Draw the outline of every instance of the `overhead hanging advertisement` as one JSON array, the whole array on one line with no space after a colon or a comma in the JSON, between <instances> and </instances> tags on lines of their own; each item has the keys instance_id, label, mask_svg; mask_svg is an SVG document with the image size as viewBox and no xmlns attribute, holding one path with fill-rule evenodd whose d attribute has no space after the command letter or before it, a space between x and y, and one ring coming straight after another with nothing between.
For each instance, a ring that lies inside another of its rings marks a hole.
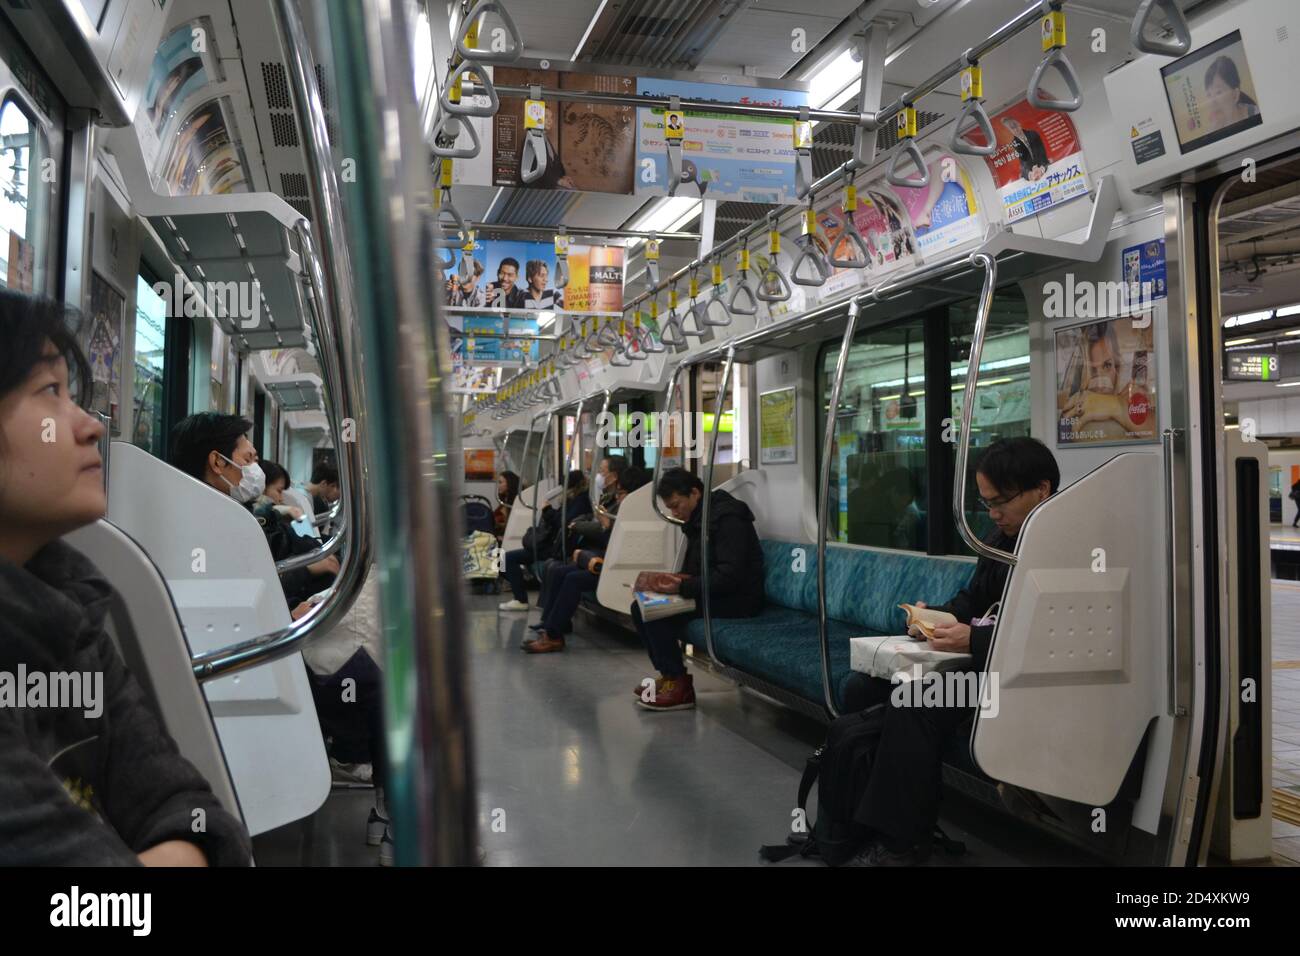
<instances>
[{"instance_id":1,"label":"overhead hanging advertisement","mask_svg":"<svg viewBox=\"0 0 1300 956\"><path fill-rule=\"evenodd\" d=\"M448 392L455 394L494 394L499 386L501 375L501 366L491 366L467 364L465 360L466 339L459 337L451 338L452 358L452 377Z\"/></svg>"},{"instance_id":2,"label":"overhead hanging advertisement","mask_svg":"<svg viewBox=\"0 0 1300 956\"><path fill-rule=\"evenodd\" d=\"M636 111L633 107L544 99L546 164L542 175L532 183L524 184L520 173L525 139L524 98L500 97L500 108L492 121L492 185L531 188L570 189L630 195L633 189ZM493 71L493 83L503 86L540 86L545 88L630 95L635 92L633 77L513 68L498 66Z\"/></svg>"},{"instance_id":3,"label":"overhead hanging advertisement","mask_svg":"<svg viewBox=\"0 0 1300 956\"><path fill-rule=\"evenodd\" d=\"M570 244L567 259L569 281L563 289L555 289L556 257L553 243L475 239L472 251L473 262L467 278L461 279L459 266L464 255L463 250L457 254L457 266L446 271L444 304L455 312L489 308L545 311L562 310L621 314L623 298L624 247Z\"/></svg>"},{"instance_id":4,"label":"overhead hanging advertisement","mask_svg":"<svg viewBox=\"0 0 1300 956\"><path fill-rule=\"evenodd\" d=\"M998 148L986 160L998 187L1006 223L1014 223L1089 192L1089 179L1080 141L1073 123L1066 113L1039 109L1022 100L991 116L991 121ZM981 129L973 128L962 137L972 144L985 147L987 141Z\"/></svg>"},{"instance_id":5,"label":"overhead hanging advertisement","mask_svg":"<svg viewBox=\"0 0 1300 956\"><path fill-rule=\"evenodd\" d=\"M957 157L945 151L930 151L925 155L930 183L925 187L910 187L890 185L889 189L898 196L907 211L919 250L925 256L954 248L970 241L982 239L984 225L980 216L974 188Z\"/></svg>"},{"instance_id":6,"label":"overhead hanging advertisement","mask_svg":"<svg viewBox=\"0 0 1300 956\"><path fill-rule=\"evenodd\" d=\"M1057 330L1055 334L1057 381L1058 447L1157 441L1157 417L1152 323L1141 329L1130 318L1118 318Z\"/></svg>"},{"instance_id":7,"label":"overhead hanging advertisement","mask_svg":"<svg viewBox=\"0 0 1300 956\"><path fill-rule=\"evenodd\" d=\"M905 266L918 265L918 242L905 208L900 199L883 189L883 180L858 189L854 224L871 254L867 269L835 268L822 288L823 295L830 295ZM859 254L857 249L844 234L845 211L838 202L826 211L820 219L821 230L839 258L851 258Z\"/></svg>"},{"instance_id":8,"label":"overhead hanging advertisement","mask_svg":"<svg viewBox=\"0 0 1300 956\"><path fill-rule=\"evenodd\" d=\"M538 320L495 316L464 316L454 315L447 318L453 330L453 363L458 352L465 364L475 366L488 364L495 365L518 366L523 364L525 355L534 363L540 358L539 344L535 338L508 338L509 335L536 336L540 330Z\"/></svg>"},{"instance_id":9,"label":"overhead hanging advertisement","mask_svg":"<svg viewBox=\"0 0 1300 956\"><path fill-rule=\"evenodd\" d=\"M793 142L793 120L720 112L686 112L682 142L682 184L678 187L677 196L729 199L752 203L783 204L796 202L796 154ZM683 99L797 108L808 104L808 93L760 88L739 88L727 85L641 78L637 80L638 95L664 97L675 95ZM640 195L667 195L668 161L662 108L642 108L637 111L635 169L635 194Z\"/></svg>"}]
</instances>

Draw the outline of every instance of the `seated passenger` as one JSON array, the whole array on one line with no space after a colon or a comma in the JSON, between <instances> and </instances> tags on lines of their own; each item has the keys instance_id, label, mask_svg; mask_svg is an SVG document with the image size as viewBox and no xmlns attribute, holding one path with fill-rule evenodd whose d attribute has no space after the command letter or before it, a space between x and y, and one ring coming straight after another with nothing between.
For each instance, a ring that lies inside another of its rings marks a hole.
<instances>
[{"instance_id":1,"label":"seated passenger","mask_svg":"<svg viewBox=\"0 0 1300 956\"><path fill-rule=\"evenodd\" d=\"M244 825L224 809L201 774L179 752L104 627L112 605L121 600L92 563L60 538L103 517L107 506L98 444L105 426L73 401L70 379L83 400L92 393L89 372L61 305L0 289L0 674L28 673L16 703L12 683L0 692L0 866L160 866L249 865L252 855ZM52 697L43 706L26 699L32 675L45 674ZM74 703L54 691L61 674L87 690ZM195 832L196 811L202 811L206 826Z\"/></svg>"},{"instance_id":2,"label":"seated passenger","mask_svg":"<svg viewBox=\"0 0 1300 956\"><path fill-rule=\"evenodd\" d=\"M528 529L523 537L522 547L505 552L503 576L509 584L512 592L512 600L499 604L501 611L528 611L527 594L523 573L524 566L538 560L542 565L541 573L543 581L548 562L562 559L560 526L561 516L560 509L548 503L537 517L537 525ZM576 469L569 472L567 480L565 518L571 523L592 513L584 474Z\"/></svg>"},{"instance_id":3,"label":"seated passenger","mask_svg":"<svg viewBox=\"0 0 1300 956\"><path fill-rule=\"evenodd\" d=\"M697 611L645 622L635 601L631 606L632 619L658 673L653 694L644 696L642 686L636 690L638 704L650 710L663 711L695 707L693 677L686 672L681 645L689 620L702 615L701 532L704 483L684 469L674 468L663 474L655 490L673 515L686 523L681 527L688 542L682 570L665 590L697 601ZM710 610L713 617L725 618L750 617L760 614L764 605L763 553L754 525L754 516L747 505L724 491L714 490L711 497L709 537Z\"/></svg>"},{"instance_id":4,"label":"seated passenger","mask_svg":"<svg viewBox=\"0 0 1300 956\"><path fill-rule=\"evenodd\" d=\"M519 475L511 471L504 471L497 476L496 489L499 505L493 512L494 524L494 529L498 544L502 542L511 511L518 497L520 482Z\"/></svg>"},{"instance_id":5,"label":"seated passenger","mask_svg":"<svg viewBox=\"0 0 1300 956\"><path fill-rule=\"evenodd\" d=\"M332 461L323 461L314 468L311 479L305 488L312 499L314 514L318 517L328 512L341 496L341 491L337 466Z\"/></svg>"},{"instance_id":6,"label":"seated passenger","mask_svg":"<svg viewBox=\"0 0 1300 956\"><path fill-rule=\"evenodd\" d=\"M229 495L249 509L261 525L273 559L278 561L314 550L318 545L317 540L299 535L286 517L277 513L269 503L258 508L257 501L265 489L265 475L259 465L256 450L246 435L252 428L251 422L238 416L209 412L191 415L177 424L173 432L172 465L221 493ZM311 595L329 586L339 569L338 560L331 556L309 565L280 575L280 582L290 609L294 608Z\"/></svg>"},{"instance_id":7,"label":"seated passenger","mask_svg":"<svg viewBox=\"0 0 1300 956\"><path fill-rule=\"evenodd\" d=\"M941 756L951 734L973 717L975 708L954 700L939 706L899 706L893 699L891 681L856 673L851 675L845 689L846 714L888 701L884 727L866 791L855 818L873 831L874 839L853 861L853 865L880 866L913 865L926 859L938 814L941 780ZM1006 551L1014 551L1017 535L1032 510L1058 490L1060 471L1050 450L1035 438L1019 437L994 441L981 456L975 473L981 502L997 527L984 538L986 543ZM1002 596L1010 566L990 558L980 557L970 583L941 608L953 614L959 623L936 627L929 645L936 650L971 654L971 669L979 672L985 669L994 628L988 620Z\"/></svg>"},{"instance_id":8,"label":"seated passenger","mask_svg":"<svg viewBox=\"0 0 1300 956\"><path fill-rule=\"evenodd\" d=\"M574 529L578 546L572 553L570 562L558 563L548 573L542 601L543 613L540 623L529 627L540 632L539 638L524 641L523 648L530 653L547 653L565 650L565 635L572 630L572 620L583 594L595 588L604 562L604 555L615 519L600 514L596 519L575 521ZM627 466L624 459L616 457L603 459L601 475L609 475L609 481L601 483L604 490L614 489L612 495L606 495L601 506L615 516L623 499L650 479L641 468Z\"/></svg>"}]
</instances>

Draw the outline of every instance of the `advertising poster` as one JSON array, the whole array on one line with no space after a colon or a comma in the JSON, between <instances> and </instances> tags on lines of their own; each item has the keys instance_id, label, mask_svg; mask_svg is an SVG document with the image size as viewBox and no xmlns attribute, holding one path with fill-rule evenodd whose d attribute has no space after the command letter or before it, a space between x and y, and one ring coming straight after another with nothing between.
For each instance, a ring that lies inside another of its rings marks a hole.
<instances>
[{"instance_id":1,"label":"advertising poster","mask_svg":"<svg viewBox=\"0 0 1300 956\"><path fill-rule=\"evenodd\" d=\"M682 150L682 183L676 195L728 199L754 203L784 204L797 202L795 183L796 156L793 144L792 120L708 112L686 112ZM743 89L724 85L641 78L637 80L637 94L652 96L678 95L684 99L748 103L793 108L807 104L807 93L757 88ZM635 162L635 192L639 195L665 195L668 167L662 109L638 109Z\"/></svg>"},{"instance_id":2,"label":"advertising poster","mask_svg":"<svg viewBox=\"0 0 1300 956\"><path fill-rule=\"evenodd\" d=\"M1240 32L1235 31L1161 68L1161 72L1178 139L1183 152L1197 149L1263 123L1256 92Z\"/></svg>"},{"instance_id":3,"label":"advertising poster","mask_svg":"<svg viewBox=\"0 0 1300 956\"><path fill-rule=\"evenodd\" d=\"M111 417L111 434L120 435L120 421L119 417L122 357L122 339L125 315L125 298L97 273L92 273L90 296L90 321L87 336L83 344L91 374L92 388L91 400L88 405L90 411Z\"/></svg>"},{"instance_id":4,"label":"advertising poster","mask_svg":"<svg viewBox=\"0 0 1300 956\"><path fill-rule=\"evenodd\" d=\"M1157 441L1153 325L1136 329L1132 318L1117 318L1058 330L1055 334L1057 385L1058 447L1123 443L1152 442Z\"/></svg>"},{"instance_id":5,"label":"advertising poster","mask_svg":"<svg viewBox=\"0 0 1300 956\"><path fill-rule=\"evenodd\" d=\"M552 282L556 260L553 242L476 240L473 251L473 270L468 280L461 281L458 269L446 272L444 304L455 310L494 308L544 311L562 310L621 313L623 298L624 247L619 246L592 246L571 244L568 257L569 283L562 289L555 289Z\"/></svg>"},{"instance_id":6,"label":"advertising poster","mask_svg":"<svg viewBox=\"0 0 1300 956\"><path fill-rule=\"evenodd\" d=\"M525 185L520 178L525 132L523 98L502 97L500 109L492 121L492 184L530 188L571 189L630 195L633 190L636 112L635 108L564 101L546 101L546 167L540 179ZM493 70L494 83L506 86L540 86L549 88L625 94L635 93L635 79L628 77L497 67Z\"/></svg>"},{"instance_id":7,"label":"advertising poster","mask_svg":"<svg viewBox=\"0 0 1300 956\"><path fill-rule=\"evenodd\" d=\"M1167 275L1164 240L1160 239L1126 248L1122 252L1123 281L1129 290L1128 302L1149 302L1167 297Z\"/></svg>"},{"instance_id":8,"label":"advertising poster","mask_svg":"<svg viewBox=\"0 0 1300 956\"><path fill-rule=\"evenodd\" d=\"M794 386L762 393L759 397L759 430L760 464L786 464L796 462L796 390Z\"/></svg>"},{"instance_id":9,"label":"advertising poster","mask_svg":"<svg viewBox=\"0 0 1300 956\"><path fill-rule=\"evenodd\" d=\"M464 465L464 481L469 482L475 482L492 481L495 474L495 449L463 449Z\"/></svg>"},{"instance_id":10,"label":"advertising poster","mask_svg":"<svg viewBox=\"0 0 1300 956\"><path fill-rule=\"evenodd\" d=\"M229 132L220 100L212 100L196 108L180 126L172 140L159 176L159 186L165 186L171 195L212 195L249 191L238 148Z\"/></svg>"},{"instance_id":11,"label":"advertising poster","mask_svg":"<svg viewBox=\"0 0 1300 956\"><path fill-rule=\"evenodd\" d=\"M466 340L461 337L451 338L452 358L452 376L448 392L455 394L490 394L495 392L499 386L501 375L501 366L467 364L465 358Z\"/></svg>"},{"instance_id":12,"label":"advertising poster","mask_svg":"<svg viewBox=\"0 0 1300 956\"><path fill-rule=\"evenodd\" d=\"M990 117L999 149L986 159L999 190L1006 223L1012 223L1087 193L1089 189L1088 175L1079 138L1067 113L1036 109L1024 99ZM982 131L976 128L965 133L963 138L975 145L988 146Z\"/></svg>"},{"instance_id":13,"label":"advertising poster","mask_svg":"<svg viewBox=\"0 0 1300 956\"><path fill-rule=\"evenodd\" d=\"M929 185L924 188L889 186L890 190L898 196L907 212L916 237L916 243L923 256L950 249L970 241L982 238L984 230L973 186L956 156L944 151L930 151L925 156L929 174Z\"/></svg>"},{"instance_id":14,"label":"advertising poster","mask_svg":"<svg viewBox=\"0 0 1300 956\"><path fill-rule=\"evenodd\" d=\"M522 365L526 354L530 362L536 362L540 355L538 342L534 339L516 339L504 338L508 334L536 335L540 329L537 320L494 316L450 316L448 320L454 331L461 333L459 351L465 363L471 366L490 364L515 366ZM453 344L453 363L458 349Z\"/></svg>"}]
</instances>

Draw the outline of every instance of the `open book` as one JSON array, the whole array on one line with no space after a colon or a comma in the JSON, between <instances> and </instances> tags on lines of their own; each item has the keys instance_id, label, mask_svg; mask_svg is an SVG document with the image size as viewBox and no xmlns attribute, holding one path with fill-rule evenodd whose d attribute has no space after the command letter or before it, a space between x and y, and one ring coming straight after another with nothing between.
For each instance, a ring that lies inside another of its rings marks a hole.
<instances>
[{"instance_id":1,"label":"open book","mask_svg":"<svg viewBox=\"0 0 1300 956\"><path fill-rule=\"evenodd\" d=\"M634 585L634 596L640 608L642 619L647 622L684 613L694 612L696 606L696 601L662 589L671 588L675 589L687 575L664 571L646 571L639 574Z\"/></svg>"},{"instance_id":2,"label":"open book","mask_svg":"<svg viewBox=\"0 0 1300 956\"><path fill-rule=\"evenodd\" d=\"M897 605L907 613L907 632L911 635L928 639L934 637L934 628L958 623L957 618L949 612L927 607L918 607L912 604L902 604Z\"/></svg>"}]
</instances>

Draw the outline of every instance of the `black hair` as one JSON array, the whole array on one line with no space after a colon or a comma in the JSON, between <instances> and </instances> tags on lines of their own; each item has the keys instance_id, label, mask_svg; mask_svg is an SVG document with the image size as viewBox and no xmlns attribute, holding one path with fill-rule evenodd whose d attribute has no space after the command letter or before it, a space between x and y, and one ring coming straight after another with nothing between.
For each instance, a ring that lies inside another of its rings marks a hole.
<instances>
[{"instance_id":1,"label":"black hair","mask_svg":"<svg viewBox=\"0 0 1300 956\"><path fill-rule=\"evenodd\" d=\"M656 487L656 492L659 497L666 501L674 495L688 496L692 490L698 490L703 493L703 482L684 468L673 468L664 473L659 480Z\"/></svg>"},{"instance_id":2,"label":"black hair","mask_svg":"<svg viewBox=\"0 0 1300 956\"><path fill-rule=\"evenodd\" d=\"M205 478L208 457L213 450L228 459L232 457L239 440L251 431L253 423L247 419L234 415L210 412L192 414L180 422L172 430L170 462L176 468L201 481Z\"/></svg>"},{"instance_id":3,"label":"black hair","mask_svg":"<svg viewBox=\"0 0 1300 956\"><path fill-rule=\"evenodd\" d=\"M586 477L583 471L578 469L569 470L566 486L570 492L581 490L586 487Z\"/></svg>"},{"instance_id":4,"label":"black hair","mask_svg":"<svg viewBox=\"0 0 1300 956\"><path fill-rule=\"evenodd\" d=\"M544 269L549 272L549 265L543 260L528 260L526 263L525 276L530 285L534 277Z\"/></svg>"},{"instance_id":5,"label":"black hair","mask_svg":"<svg viewBox=\"0 0 1300 956\"><path fill-rule=\"evenodd\" d=\"M318 484L325 483L337 485L339 482L339 475L337 467L332 461L323 461L316 465L312 473L311 480L311 484Z\"/></svg>"},{"instance_id":6,"label":"black hair","mask_svg":"<svg viewBox=\"0 0 1300 956\"><path fill-rule=\"evenodd\" d=\"M650 482L650 474L644 469L630 464L621 474L619 478L619 489L629 494Z\"/></svg>"},{"instance_id":7,"label":"black hair","mask_svg":"<svg viewBox=\"0 0 1300 956\"><path fill-rule=\"evenodd\" d=\"M1060 483L1060 469L1050 450L1039 440L1029 437L1013 437L995 440L981 455L976 469L1003 495L1015 495L1037 487L1044 480L1048 481L1051 493L1055 493Z\"/></svg>"},{"instance_id":8,"label":"black hair","mask_svg":"<svg viewBox=\"0 0 1300 956\"><path fill-rule=\"evenodd\" d=\"M32 296L10 289L0 288L0 340L4 345L0 352L0 397L4 397L27 381L37 367L49 360L47 349L50 344L67 363L70 388L74 389L78 401L84 407L90 402L92 383L90 368L76 337L83 322L79 313L52 299Z\"/></svg>"},{"instance_id":9,"label":"black hair","mask_svg":"<svg viewBox=\"0 0 1300 956\"><path fill-rule=\"evenodd\" d=\"M1216 77L1231 89L1237 90L1240 94L1240 102L1253 107L1257 107L1256 101L1241 89L1241 81L1239 72L1234 60L1226 55L1221 55L1212 62L1205 75L1204 84L1207 90Z\"/></svg>"},{"instance_id":10,"label":"black hair","mask_svg":"<svg viewBox=\"0 0 1300 956\"><path fill-rule=\"evenodd\" d=\"M259 463L265 476L265 487L268 488L277 481L283 480L286 490L291 484L289 475L286 469L278 463L273 461L262 459Z\"/></svg>"},{"instance_id":11,"label":"black hair","mask_svg":"<svg viewBox=\"0 0 1300 956\"><path fill-rule=\"evenodd\" d=\"M502 503L509 505L513 505L518 496L520 484L520 478L518 474L512 471L507 470L500 473L499 477L505 479L507 486L506 495L501 498Z\"/></svg>"},{"instance_id":12,"label":"black hair","mask_svg":"<svg viewBox=\"0 0 1300 956\"><path fill-rule=\"evenodd\" d=\"M519 263L514 257L506 257L501 260L498 267L498 271L502 268L508 266L512 266L516 271L517 274L519 270Z\"/></svg>"},{"instance_id":13,"label":"black hair","mask_svg":"<svg viewBox=\"0 0 1300 956\"><path fill-rule=\"evenodd\" d=\"M607 470L618 478L620 485L622 485L625 472L631 467L626 458L620 455L608 454L603 457L607 465Z\"/></svg>"}]
</instances>

